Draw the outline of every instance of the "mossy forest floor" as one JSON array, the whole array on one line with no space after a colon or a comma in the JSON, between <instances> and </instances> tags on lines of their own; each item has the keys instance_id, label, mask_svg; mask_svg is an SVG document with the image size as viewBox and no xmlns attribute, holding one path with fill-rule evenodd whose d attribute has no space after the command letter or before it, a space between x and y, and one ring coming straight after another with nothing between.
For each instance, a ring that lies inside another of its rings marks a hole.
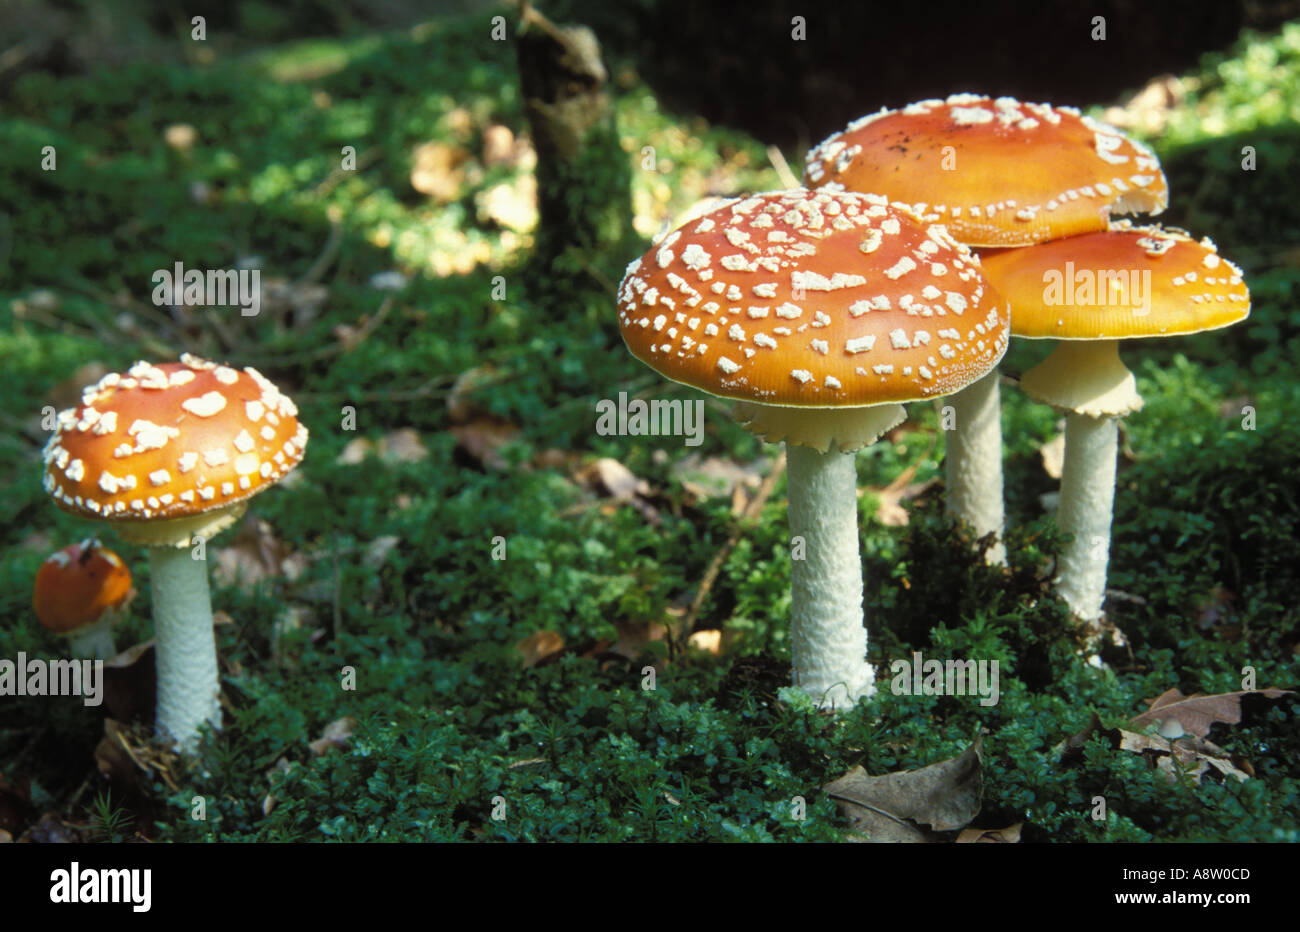
<instances>
[{"instance_id":1,"label":"mossy forest floor","mask_svg":"<svg viewBox=\"0 0 1300 932\"><path fill-rule=\"evenodd\" d=\"M412 30L285 43L186 63L136 63L81 77L28 73L0 89L0 477L6 492L0 539L0 658L57 655L65 646L36 625L29 602L33 576L48 552L101 529L58 511L41 488L41 405L65 406L98 373L189 352L262 369L297 402L312 439L295 481L255 499L245 525L214 540L210 559L226 709L225 730L205 742L197 766L138 766L103 738L108 715L134 748L148 715L147 676L124 674L115 712L69 699L0 698L0 831L106 840L836 840L845 826L823 785L859 764L876 775L955 757L983 732L982 829L1021 825L1023 841L1300 840L1300 744L1295 698L1246 700L1240 725L1216 725L1209 738L1250 777L1193 776L1117 745L1116 731L1166 689L1212 694L1239 690L1248 665L1260 687L1300 685L1300 180L1300 26L1241 40L1178 81L1176 103L1130 128L1158 149L1173 191L1164 221L1210 237L1245 270L1254 301L1250 320L1223 332L1126 346L1146 407L1124 423L1110 578L1112 615L1131 644L1101 673L1079 660L1047 583L1058 538L1041 499L1056 488L1039 451L1059 431L1053 412L1003 389L1010 572L982 567L942 515L942 437L933 408L913 404L908 424L857 457L871 655L885 690L841 718L777 697L788 676L789 577L783 479L748 522L739 516L778 454L734 425L726 406L709 398L704 442L596 435L596 401L625 392L663 398L705 397L657 378L622 348L612 290L634 253L596 253L547 274L529 266L531 156L510 43L485 41L486 17L443 18ZM611 75L638 236L646 239L699 197L781 187L762 143L662 109L629 63L612 62ZM178 261L200 268L255 264L272 294L257 317L154 307L149 275ZM1000 701L890 694L887 669L912 653L1000 661ZM123 648L151 637L145 554L104 534L134 569L140 594L116 637ZM1016 342L1002 366L1012 379L1047 351ZM1064 759L1056 745L1086 729L1094 712L1101 725ZM39 171L44 146L56 147L57 171ZM342 147L356 147L357 170L340 170ZM643 147L655 147L656 171L642 170ZM205 797L206 819L191 819L193 797ZM492 560L494 538L505 539L507 560Z\"/></svg>"}]
</instances>

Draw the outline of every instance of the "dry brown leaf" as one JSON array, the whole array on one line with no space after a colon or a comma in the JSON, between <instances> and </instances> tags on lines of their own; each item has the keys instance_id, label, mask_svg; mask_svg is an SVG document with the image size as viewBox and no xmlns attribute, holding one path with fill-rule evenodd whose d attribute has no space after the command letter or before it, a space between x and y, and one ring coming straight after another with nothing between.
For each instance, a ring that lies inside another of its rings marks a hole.
<instances>
[{"instance_id":1,"label":"dry brown leaf","mask_svg":"<svg viewBox=\"0 0 1300 932\"><path fill-rule=\"evenodd\" d=\"M1135 129L1149 135L1160 135L1165 128L1169 113L1180 105L1186 97L1187 88L1182 79L1173 75L1165 74L1153 78L1122 105L1109 107L1104 111L1103 118L1107 123L1122 129Z\"/></svg>"},{"instance_id":2,"label":"dry brown leaf","mask_svg":"<svg viewBox=\"0 0 1300 932\"><path fill-rule=\"evenodd\" d=\"M400 428L380 437L377 450L380 459L388 463L419 462L429 455L419 436L418 432L411 428Z\"/></svg>"},{"instance_id":3,"label":"dry brown leaf","mask_svg":"<svg viewBox=\"0 0 1300 932\"><path fill-rule=\"evenodd\" d=\"M613 622L618 637L617 641L608 650L630 660L638 660L648 653L646 646L652 642L664 641L669 633L669 627L660 621L635 621L617 620ZM656 668L661 669L656 662Z\"/></svg>"},{"instance_id":4,"label":"dry brown leaf","mask_svg":"<svg viewBox=\"0 0 1300 932\"><path fill-rule=\"evenodd\" d=\"M170 148L178 151L187 152L194 147L198 140L198 135L196 130L192 125L184 123L177 123L166 126L163 132L163 138L166 145Z\"/></svg>"},{"instance_id":5,"label":"dry brown leaf","mask_svg":"<svg viewBox=\"0 0 1300 932\"><path fill-rule=\"evenodd\" d=\"M440 202L445 203L459 199L465 178L463 166L470 154L462 147L432 140L419 146L413 151L410 183L414 189Z\"/></svg>"},{"instance_id":6,"label":"dry brown leaf","mask_svg":"<svg viewBox=\"0 0 1300 932\"><path fill-rule=\"evenodd\" d=\"M860 765L823 788L836 800L839 811L850 819L853 840L875 842L924 842L930 839L921 826L928 826L935 831L951 831L966 827L980 811L982 789L981 735L967 750L957 757L916 770L870 777Z\"/></svg>"},{"instance_id":7,"label":"dry brown leaf","mask_svg":"<svg viewBox=\"0 0 1300 932\"><path fill-rule=\"evenodd\" d=\"M446 406L450 421L454 424L465 423L488 413L487 409L473 397L476 392L483 390L489 390L499 377L496 369L488 365L481 365L465 370L457 376L448 394Z\"/></svg>"},{"instance_id":8,"label":"dry brown leaf","mask_svg":"<svg viewBox=\"0 0 1300 932\"><path fill-rule=\"evenodd\" d=\"M1062 477L1065 449L1065 435L1058 433L1050 440L1039 448L1039 452L1042 462L1043 468L1052 479L1058 480Z\"/></svg>"},{"instance_id":9,"label":"dry brown leaf","mask_svg":"<svg viewBox=\"0 0 1300 932\"><path fill-rule=\"evenodd\" d=\"M395 535L382 535L367 543L362 559L362 564L366 569L377 570L386 563L391 553L401 543L401 538Z\"/></svg>"},{"instance_id":10,"label":"dry brown leaf","mask_svg":"<svg viewBox=\"0 0 1300 932\"><path fill-rule=\"evenodd\" d=\"M35 552L43 556L47 555L57 548L53 546L53 537L49 531L34 531L23 538L16 546L20 549Z\"/></svg>"},{"instance_id":11,"label":"dry brown leaf","mask_svg":"<svg viewBox=\"0 0 1300 932\"><path fill-rule=\"evenodd\" d=\"M1080 731L1054 746L1051 754L1065 764L1070 764L1082 759L1082 749L1087 742L1101 727L1100 719L1094 709L1090 714L1089 722Z\"/></svg>"},{"instance_id":12,"label":"dry brown leaf","mask_svg":"<svg viewBox=\"0 0 1300 932\"><path fill-rule=\"evenodd\" d=\"M1204 631L1221 624L1231 616L1232 610L1232 604L1235 600L1235 595L1224 587L1215 586L1197 608L1197 626Z\"/></svg>"},{"instance_id":13,"label":"dry brown leaf","mask_svg":"<svg viewBox=\"0 0 1300 932\"><path fill-rule=\"evenodd\" d=\"M498 184L477 193L474 198L478 219L482 222L490 222L516 233L528 233L536 227L539 217L537 202L538 198L536 176L530 173L519 174L512 182Z\"/></svg>"},{"instance_id":14,"label":"dry brown leaf","mask_svg":"<svg viewBox=\"0 0 1300 932\"><path fill-rule=\"evenodd\" d=\"M1145 755L1165 777L1173 781L1183 776L1190 777L1194 783L1200 783L1201 777L1212 769L1224 776L1233 776L1244 782L1250 775L1224 756L1221 748L1209 742L1194 737L1182 740L1171 741L1159 735L1141 734L1121 729L1119 749Z\"/></svg>"},{"instance_id":15,"label":"dry brown leaf","mask_svg":"<svg viewBox=\"0 0 1300 932\"><path fill-rule=\"evenodd\" d=\"M347 443L335 462L341 465L359 465L369 456L377 456L382 460L389 463L416 462L428 457L428 451L415 430L410 428L401 428L384 435L376 441L366 437L357 437Z\"/></svg>"},{"instance_id":16,"label":"dry brown leaf","mask_svg":"<svg viewBox=\"0 0 1300 932\"><path fill-rule=\"evenodd\" d=\"M330 723L326 726L320 738L310 742L309 747L313 756L319 756L336 747L340 748L345 747L355 731L357 723L354 717L345 716Z\"/></svg>"},{"instance_id":17,"label":"dry brown leaf","mask_svg":"<svg viewBox=\"0 0 1300 932\"><path fill-rule=\"evenodd\" d=\"M270 524L261 518L252 518L241 525L233 541L217 550L213 578L219 585L228 586L238 585L243 591L250 591L265 579L286 576L284 562L288 552L287 547L277 539Z\"/></svg>"},{"instance_id":18,"label":"dry brown leaf","mask_svg":"<svg viewBox=\"0 0 1300 932\"><path fill-rule=\"evenodd\" d=\"M509 164L513 158L515 139L513 132L506 126L499 124L493 124L484 129L482 135L482 154L481 158L484 165L489 167L500 164Z\"/></svg>"},{"instance_id":19,"label":"dry brown leaf","mask_svg":"<svg viewBox=\"0 0 1300 932\"><path fill-rule=\"evenodd\" d=\"M893 483L886 487L870 490L880 499L875 518L884 526L897 527L907 526L910 520L908 511L902 506L903 502L919 496L939 481L937 477L921 483L916 483L897 486Z\"/></svg>"},{"instance_id":20,"label":"dry brown leaf","mask_svg":"<svg viewBox=\"0 0 1300 932\"><path fill-rule=\"evenodd\" d=\"M1197 694L1187 697L1174 687L1153 700L1148 710L1132 718L1129 724L1138 729L1154 724L1161 728L1164 735L1176 737L1178 733L1170 734L1170 727L1174 722L1182 732L1202 738L1207 737L1211 726L1216 723L1237 724L1241 721L1241 698L1248 695L1262 695L1270 699L1277 699L1294 691L1274 688L1209 695Z\"/></svg>"},{"instance_id":21,"label":"dry brown leaf","mask_svg":"<svg viewBox=\"0 0 1300 932\"><path fill-rule=\"evenodd\" d=\"M978 829L970 828L962 830L955 843L1019 843L1023 823L1017 823L1006 828L1000 829Z\"/></svg>"},{"instance_id":22,"label":"dry brown leaf","mask_svg":"<svg viewBox=\"0 0 1300 932\"><path fill-rule=\"evenodd\" d=\"M670 471L692 495L699 499L732 496L734 505L736 495L746 489L755 490L759 488L763 479L771 469L771 460L762 458L743 465L730 459L715 457L702 457L695 452L673 462Z\"/></svg>"},{"instance_id":23,"label":"dry brown leaf","mask_svg":"<svg viewBox=\"0 0 1300 932\"><path fill-rule=\"evenodd\" d=\"M523 639L515 646L523 659L524 668L531 668L563 650L564 644L562 636L552 631L539 631Z\"/></svg>"},{"instance_id":24,"label":"dry brown leaf","mask_svg":"<svg viewBox=\"0 0 1300 932\"><path fill-rule=\"evenodd\" d=\"M485 467L499 471L509 470L509 465L500 453L501 449L519 433L519 427L495 416L483 416L464 424L452 426L448 430L457 440L460 447L473 458Z\"/></svg>"},{"instance_id":25,"label":"dry brown leaf","mask_svg":"<svg viewBox=\"0 0 1300 932\"><path fill-rule=\"evenodd\" d=\"M693 632L688 639L688 647L714 656L721 655L722 639L722 632L717 629L708 629Z\"/></svg>"},{"instance_id":26,"label":"dry brown leaf","mask_svg":"<svg viewBox=\"0 0 1300 932\"><path fill-rule=\"evenodd\" d=\"M336 459L336 463L342 465L357 465L363 462L367 456L373 455L375 444L367 437L358 437L349 441Z\"/></svg>"},{"instance_id":27,"label":"dry brown leaf","mask_svg":"<svg viewBox=\"0 0 1300 932\"><path fill-rule=\"evenodd\" d=\"M608 457L598 459L581 470L577 478L591 489L605 495L621 500L631 499L636 495L648 495L651 490L648 482L635 476L629 469L617 460Z\"/></svg>"}]
</instances>

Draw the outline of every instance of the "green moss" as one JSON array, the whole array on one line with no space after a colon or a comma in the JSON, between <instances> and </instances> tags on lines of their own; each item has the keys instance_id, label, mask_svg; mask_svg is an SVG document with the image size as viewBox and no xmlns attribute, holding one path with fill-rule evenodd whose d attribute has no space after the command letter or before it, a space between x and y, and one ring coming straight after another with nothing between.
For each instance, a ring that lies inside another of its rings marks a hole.
<instances>
[{"instance_id":1,"label":"green moss","mask_svg":"<svg viewBox=\"0 0 1300 932\"><path fill-rule=\"evenodd\" d=\"M612 284L644 245L605 225L608 192L629 190L641 238L705 194L776 187L758 141L662 113L649 87L616 74L617 140L608 132L588 171L601 182L573 198L574 223L600 232L551 267L529 266L526 235L513 244L476 210L475 197L523 170L500 166L466 179L458 197L435 205L410 189L412 150L430 139L476 151L475 132L494 121L525 132L509 44L483 42L484 16L467 16L397 34L287 43L203 65L137 64L85 78L30 74L2 90L0 185L16 194L0 216L0 366L12 404L0 454L10 510L0 532L0 658L61 649L31 619L28 592L45 548L85 536L91 527L52 508L40 486L38 410L51 389L87 360L114 367L189 347L262 368L295 397L313 436L298 486L258 497L252 509L287 547L308 555L300 577L214 588L214 604L236 622L217 628L232 715L176 792L147 786L160 805L152 833L165 840L831 840L840 836L833 805L817 788L859 762L876 774L953 757L985 730L984 826L1024 822L1031 841L1296 840L1300 833L1294 700L1247 706L1243 723L1210 737L1254 764L1253 780L1173 784L1099 734L1066 763L1052 749L1096 714L1113 729L1165 689L1235 690L1248 664L1262 685L1295 685L1300 624L1293 601L1300 550L1296 490L1300 277L1288 252L1300 238L1293 178L1296 30L1254 39L1208 64L1161 146L1175 190L1172 214L1244 264L1254 297L1251 320L1221 334L1125 345L1147 406L1126 421L1109 586L1133 651L1103 675L1079 662L1049 582L1059 538L1039 496L1053 489L1037 450L1055 432L1055 415L1009 386L1004 395L1010 569L986 568L942 516L940 486L909 502L905 528L877 520L878 490L911 466L915 484L942 476L942 438L933 409L914 404L909 429L857 456L871 658L882 669L913 652L999 660L1000 703L889 693L837 720L777 698L788 677L788 535L783 482L738 539L701 607L697 627L724 630L730 650L719 658L656 647L664 664L652 690L642 689L645 663L609 651L624 626L677 617L736 525L726 498L698 500L672 468L686 452L750 463L764 450L710 400L703 446L595 435L595 401L629 390L691 400L700 394L656 379L624 352L612 311ZM313 266L331 232L330 208L341 217L337 258L321 278L329 297L313 320L266 319L230 346L207 328L157 327L122 295L147 303L149 272L177 261L209 267L260 254L267 274L293 280ZM75 704L7 699L0 730L0 771L32 775L43 808L65 807L87 774L103 724ZM445 401L454 378L474 366L488 374L470 401L520 428L499 472L459 450ZM648 482L656 524L632 506L598 503L546 450L573 461L612 456ZM400 427L418 429L429 456L413 463L337 463L346 444ZM344 353L335 333L381 308L369 276L398 266L411 280L367 341ZM525 670L513 645L541 629L563 636L565 654ZM351 741L316 757L306 743L344 715L358 721ZM166 148L160 131L175 122L193 124L201 142L187 157ZM1045 347L1017 344L1002 368L1012 378L1040 359ZM125 644L149 636L146 597L118 635ZM336 171L342 146L375 153L354 174ZM380 566L365 564L368 545L387 534L399 541ZM462 275L439 264L482 247L486 259ZM30 311L38 287L55 295L55 323ZM306 614L304 628L273 634L290 605ZM1241 173L1239 148L1258 146L1258 174ZM109 836L120 828L116 795L99 816ZM186 818L194 794L208 797L207 823ZM121 545L147 594L144 554ZM38 171L43 145L57 147L59 171ZM495 535L509 541L505 563L489 558ZM357 431L339 429L346 404L357 408ZM456 111L469 115L470 139L451 129ZM1107 798L1107 820L1090 818L1096 795ZM356 671L356 690L340 688L343 667ZM795 796L807 800L807 819L792 818ZM1264 181L1291 195L1261 195Z\"/></svg>"}]
</instances>

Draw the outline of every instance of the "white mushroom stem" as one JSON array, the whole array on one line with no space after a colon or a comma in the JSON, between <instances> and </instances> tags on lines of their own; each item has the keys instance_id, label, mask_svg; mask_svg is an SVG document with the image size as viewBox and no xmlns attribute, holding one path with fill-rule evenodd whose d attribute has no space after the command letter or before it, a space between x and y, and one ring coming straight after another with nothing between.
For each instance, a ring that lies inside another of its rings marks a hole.
<instances>
[{"instance_id":1,"label":"white mushroom stem","mask_svg":"<svg viewBox=\"0 0 1300 932\"><path fill-rule=\"evenodd\" d=\"M1102 616L1110 543L1118 442L1118 418L1141 409L1142 399L1136 388L1134 377L1120 359L1116 340L1061 341L1042 363L1022 375L1021 386L1026 393L1066 414L1065 453L1057 522L1060 529L1074 538L1064 549L1059 559L1056 587L1077 621L1093 626Z\"/></svg>"},{"instance_id":2,"label":"white mushroom stem","mask_svg":"<svg viewBox=\"0 0 1300 932\"><path fill-rule=\"evenodd\" d=\"M831 409L806 408L738 403L737 416L750 431L771 442L786 441L790 532L792 537L792 681L824 707L847 708L874 692L874 672L866 660L867 634L864 624L862 574L858 543L856 474L853 451L869 444L906 419L900 404Z\"/></svg>"},{"instance_id":3,"label":"white mushroom stem","mask_svg":"<svg viewBox=\"0 0 1300 932\"><path fill-rule=\"evenodd\" d=\"M201 725L206 722L216 728L220 725L219 685L206 561L194 557L189 547L150 546L151 583L156 639L157 687L156 728L161 735L168 736L188 750L196 743Z\"/></svg>"},{"instance_id":4,"label":"white mushroom stem","mask_svg":"<svg viewBox=\"0 0 1300 932\"><path fill-rule=\"evenodd\" d=\"M788 445L789 523L795 557L802 538L803 557L792 561L792 628L793 682L825 706L848 707L874 691L872 669L866 660L867 637L863 613L863 589L858 541L855 455L834 450L822 453L808 447Z\"/></svg>"},{"instance_id":5,"label":"white mushroom stem","mask_svg":"<svg viewBox=\"0 0 1300 932\"><path fill-rule=\"evenodd\" d=\"M111 628L116 618L116 612L106 611L96 622L71 635L69 643L70 652L73 657L95 659L110 659L116 654Z\"/></svg>"},{"instance_id":6,"label":"white mushroom stem","mask_svg":"<svg viewBox=\"0 0 1300 932\"><path fill-rule=\"evenodd\" d=\"M1101 618L1107 575L1118 443L1118 419L1070 412L1066 418L1065 451L1057 524L1064 533L1073 535L1073 540L1066 544L1059 558L1056 587L1078 621L1094 624Z\"/></svg>"},{"instance_id":7,"label":"white mushroom stem","mask_svg":"<svg viewBox=\"0 0 1300 932\"><path fill-rule=\"evenodd\" d=\"M971 528L979 539L993 532L997 538L986 554L986 562L1005 566L1003 485L999 374L996 369L948 397L944 403L952 406L953 428L945 431L946 513Z\"/></svg>"}]
</instances>

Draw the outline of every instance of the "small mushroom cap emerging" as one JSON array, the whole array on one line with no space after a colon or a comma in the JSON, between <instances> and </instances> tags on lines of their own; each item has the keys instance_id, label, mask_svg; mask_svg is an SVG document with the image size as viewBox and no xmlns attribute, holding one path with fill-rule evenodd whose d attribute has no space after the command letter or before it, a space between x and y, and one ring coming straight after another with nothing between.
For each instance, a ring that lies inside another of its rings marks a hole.
<instances>
[{"instance_id":1,"label":"small mushroom cap emerging","mask_svg":"<svg viewBox=\"0 0 1300 932\"><path fill-rule=\"evenodd\" d=\"M82 516L112 521L126 538L147 543L182 543L204 526L211 533L228 522L247 500L283 477L301 461L309 432L297 419L297 407L268 380L252 368L237 370L186 354L179 363L154 365L140 361L124 374L112 373L83 390L82 404L58 414L57 430L45 449L45 487L61 508ZM157 530L169 524L177 528L177 535Z\"/></svg>"},{"instance_id":2,"label":"small mushroom cap emerging","mask_svg":"<svg viewBox=\"0 0 1300 932\"><path fill-rule=\"evenodd\" d=\"M106 611L118 609L127 601L131 592L132 577L128 568L114 552L102 547L98 540L89 539L69 546L52 554L41 566L36 577L33 596L33 608L43 626L56 634L73 634L99 620Z\"/></svg>"},{"instance_id":3,"label":"small mushroom cap emerging","mask_svg":"<svg viewBox=\"0 0 1300 932\"><path fill-rule=\"evenodd\" d=\"M1020 246L1105 229L1110 213L1145 212L1157 215L1167 204L1167 183L1155 154L1114 128L1083 115L1074 108L1020 102L1012 98L960 94L944 100L929 100L863 117L813 148L806 157L805 183L814 188L837 183L850 190L885 192L894 200L909 204L924 221L943 223L957 240L978 247Z\"/></svg>"},{"instance_id":4,"label":"small mushroom cap emerging","mask_svg":"<svg viewBox=\"0 0 1300 932\"><path fill-rule=\"evenodd\" d=\"M1178 335L1226 327L1248 317L1251 299L1240 268L1218 255L1214 243L1206 237L1198 242L1180 230L1152 226L1136 227L1121 220L1106 232L1088 234L1023 248L984 252L981 256L983 274L1012 304L1012 333L1017 337L1066 340L1109 340Z\"/></svg>"},{"instance_id":5,"label":"small mushroom cap emerging","mask_svg":"<svg viewBox=\"0 0 1300 932\"><path fill-rule=\"evenodd\" d=\"M877 195L799 189L736 199L674 230L629 267L618 292L620 330L631 353L664 376L722 397L763 405L808 408L858 407L920 400L953 392L993 369L1009 343L1007 304L983 282L976 257L938 225L927 227L910 212Z\"/></svg>"}]
</instances>

